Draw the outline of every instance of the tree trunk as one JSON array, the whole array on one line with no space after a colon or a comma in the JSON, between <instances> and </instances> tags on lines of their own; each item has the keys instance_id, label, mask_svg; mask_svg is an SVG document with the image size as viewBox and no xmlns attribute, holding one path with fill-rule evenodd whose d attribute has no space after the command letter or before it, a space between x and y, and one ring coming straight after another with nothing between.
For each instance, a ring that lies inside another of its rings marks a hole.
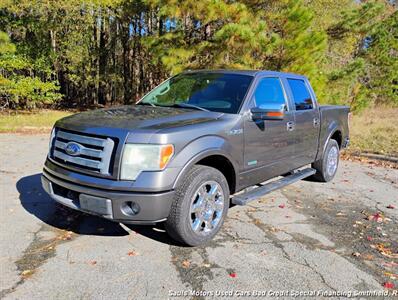
<instances>
[{"instance_id":1,"label":"tree trunk","mask_svg":"<svg viewBox=\"0 0 398 300\"><path fill-rule=\"evenodd\" d=\"M105 21L106 19L103 15L100 19L101 24L100 26L99 49L98 54L99 52L99 69L98 73L99 77L98 88L98 104L105 105L106 105L105 91L106 87L106 78L107 52L106 46L107 42L107 37L105 31Z\"/></svg>"},{"instance_id":2,"label":"tree trunk","mask_svg":"<svg viewBox=\"0 0 398 300\"><path fill-rule=\"evenodd\" d=\"M131 79L130 58L130 33L129 24L127 21L127 24L123 24L123 29L122 27L123 33L122 41L123 55L123 77L124 97L124 104L130 104L132 100L131 85Z\"/></svg>"}]
</instances>

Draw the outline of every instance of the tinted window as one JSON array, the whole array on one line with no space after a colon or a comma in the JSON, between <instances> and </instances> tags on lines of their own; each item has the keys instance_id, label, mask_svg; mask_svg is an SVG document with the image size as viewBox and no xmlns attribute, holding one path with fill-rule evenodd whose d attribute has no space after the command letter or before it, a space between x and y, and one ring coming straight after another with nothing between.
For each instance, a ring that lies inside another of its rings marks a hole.
<instances>
[{"instance_id":1,"label":"tinted window","mask_svg":"<svg viewBox=\"0 0 398 300\"><path fill-rule=\"evenodd\" d=\"M293 95L293 99L295 103L296 110L305 110L312 109L313 107L311 96L303 80L292 79L288 79L288 82L291 89Z\"/></svg>"},{"instance_id":2,"label":"tinted window","mask_svg":"<svg viewBox=\"0 0 398 300\"><path fill-rule=\"evenodd\" d=\"M283 89L280 80L277 78L264 78L259 81L254 94L254 98L257 106L260 106L264 104L285 104L285 99Z\"/></svg>"},{"instance_id":3,"label":"tinted window","mask_svg":"<svg viewBox=\"0 0 398 300\"><path fill-rule=\"evenodd\" d=\"M159 106L171 106L183 103L198 106L213 111L229 113L237 113L249 87L253 78L252 76L235 74L211 73L200 72L196 73L184 73L176 76L166 81L152 91L142 99L141 104L150 103Z\"/></svg>"}]
</instances>

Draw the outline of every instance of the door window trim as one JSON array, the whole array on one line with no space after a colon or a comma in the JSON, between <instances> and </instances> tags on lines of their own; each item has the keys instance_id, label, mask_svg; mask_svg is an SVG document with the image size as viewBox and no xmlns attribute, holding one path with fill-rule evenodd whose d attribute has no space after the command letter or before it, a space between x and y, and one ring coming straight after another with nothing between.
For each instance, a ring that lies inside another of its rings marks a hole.
<instances>
[{"instance_id":1,"label":"door window trim","mask_svg":"<svg viewBox=\"0 0 398 300\"><path fill-rule=\"evenodd\" d=\"M317 109L316 101L314 99L312 88L309 86L308 81L302 78L297 78L289 76L289 77L284 78L286 79L286 83L289 89L291 97L291 101L293 110L297 113L301 112L312 111ZM292 89L289 83L289 79L292 80L299 80L303 82L304 82L305 87L307 90L311 98L312 103L312 107L311 109L297 110L296 109L295 101Z\"/></svg>"},{"instance_id":2,"label":"door window trim","mask_svg":"<svg viewBox=\"0 0 398 300\"><path fill-rule=\"evenodd\" d=\"M256 103L254 98L254 94L258 86L261 81L262 80L266 78L273 78L278 79L279 82L282 89L283 94L285 102L286 112L289 112L293 109L290 107L290 103L288 95L282 79L280 76L270 75L265 75L263 76L259 76L255 82L253 84L253 88L250 92L248 99L248 102L247 109L251 110L250 109L256 106Z\"/></svg>"}]
</instances>

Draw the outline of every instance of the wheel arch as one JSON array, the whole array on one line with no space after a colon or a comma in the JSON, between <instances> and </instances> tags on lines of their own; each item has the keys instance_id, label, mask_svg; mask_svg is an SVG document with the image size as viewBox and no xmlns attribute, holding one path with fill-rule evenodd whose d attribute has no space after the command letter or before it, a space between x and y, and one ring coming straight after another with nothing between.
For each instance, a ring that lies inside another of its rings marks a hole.
<instances>
[{"instance_id":1,"label":"wheel arch","mask_svg":"<svg viewBox=\"0 0 398 300\"><path fill-rule=\"evenodd\" d=\"M339 147L340 150L342 146L342 134L341 130L337 129L332 133L332 134L328 140L329 141L331 139L337 140L335 141L338 143Z\"/></svg>"},{"instance_id":2,"label":"wheel arch","mask_svg":"<svg viewBox=\"0 0 398 300\"><path fill-rule=\"evenodd\" d=\"M213 167L218 170L226 177L229 187L231 196L235 192L238 178L237 173L237 165L233 163L233 161L228 154L221 149L208 149L197 154L188 161L180 172L175 181L173 188L175 189L181 182L192 166L197 165L203 165Z\"/></svg>"},{"instance_id":3,"label":"wheel arch","mask_svg":"<svg viewBox=\"0 0 398 300\"><path fill-rule=\"evenodd\" d=\"M328 128L329 133L322 143L320 143L319 150L316 160L322 159L322 158L324 154L328 143L330 139L332 139L336 140L339 146L339 149L343 148L342 147L342 140L343 142L342 135L342 131L337 124L333 123L331 125L330 123L329 130Z\"/></svg>"}]
</instances>

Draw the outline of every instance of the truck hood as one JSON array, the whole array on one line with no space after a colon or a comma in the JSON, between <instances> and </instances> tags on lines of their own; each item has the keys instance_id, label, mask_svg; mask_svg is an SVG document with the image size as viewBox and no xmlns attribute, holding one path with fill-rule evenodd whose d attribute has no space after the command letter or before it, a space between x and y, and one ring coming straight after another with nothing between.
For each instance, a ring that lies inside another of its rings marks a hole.
<instances>
[{"instance_id":1,"label":"truck hood","mask_svg":"<svg viewBox=\"0 0 398 300\"><path fill-rule=\"evenodd\" d=\"M76 114L63 118L56 123L56 126L62 127L66 129L73 129L82 130L104 128L113 128L122 129L125 131L130 131L137 129L158 130L195 124L212 121L222 116L222 113L201 111L192 109L169 107L155 107L140 105L125 106L103 109L94 110Z\"/></svg>"}]
</instances>

